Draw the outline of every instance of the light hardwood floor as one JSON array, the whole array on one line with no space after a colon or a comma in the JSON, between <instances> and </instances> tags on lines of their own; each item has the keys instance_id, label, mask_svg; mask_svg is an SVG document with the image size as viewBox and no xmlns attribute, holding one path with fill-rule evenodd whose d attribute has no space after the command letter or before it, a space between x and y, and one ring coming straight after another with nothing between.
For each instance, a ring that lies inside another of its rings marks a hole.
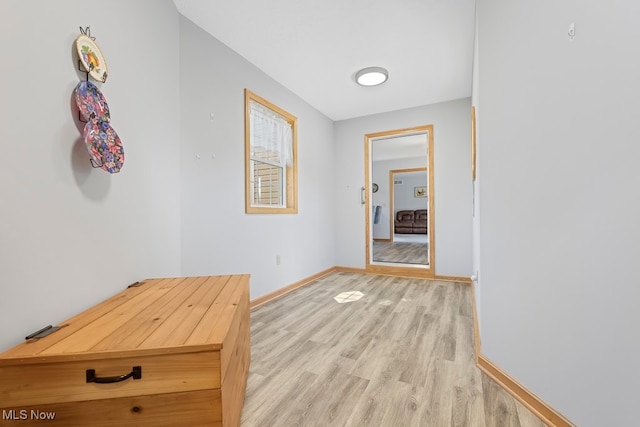
<instances>
[{"instance_id":1,"label":"light hardwood floor","mask_svg":"<svg viewBox=\"0 0 640 427\"><path fill-rule=\"evenodd\" d=\"M377 262L388 262L412 264L420 264L427 265L429 261L428 256L427 243L407 242L387 242L373 241L373 260Z\"/></svg>"},{"instance_id":2,"label":"light hardwood floor","mask_svg":"<svg viewBox=\"0 0 640 427\"><path fill-rule=\"evenodd\" d=\"M421 426L502 426L543 427L543 423L475 366L471 289L469 285L416 279L346 273L334 273L252 311L251 339L252 359L241 426L381 426L386 427ZM347 291L360 291L365 295L358 301L339 304L332 297Z\"/></svg>"}]
</instances>

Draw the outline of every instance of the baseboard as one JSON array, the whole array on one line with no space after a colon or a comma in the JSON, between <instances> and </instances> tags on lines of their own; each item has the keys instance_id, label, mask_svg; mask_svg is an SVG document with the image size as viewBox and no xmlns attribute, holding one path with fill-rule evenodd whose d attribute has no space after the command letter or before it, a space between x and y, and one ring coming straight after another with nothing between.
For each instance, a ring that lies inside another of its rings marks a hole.
<instances>
[{"instance_id":1,"label":"baseboard","mask_svg":"<svg viewBox=\"0 0 640 427\"><path fill-rule=\"evenodd\" d=\"M334 270L338 272L343 272L361 274L371 274L371 273L364 269L358 268L339 266L334 267Z\"/></svg>"},{"instance_id":2,"label":"baseboard","mask_svg":"<svg viewBox=\"0 0 640 427\"><path fill-rule=\"evenodd\" d=\"M540 419L551 427L576 427L573 424L531 392L517 382L493 363L481 353L481 346L476 303L475 284L471 279L463 276L440 276L436 275L434 280L468 283L472 285L472 304L474 328L474 334L477 366L503 388L512 395ZM252 310L268 302L283 296L318 279L334 272L343 272L361 274L381 274L358 268L335 266L320 272L251 301L249 306Z\"/></svg>"},{"instance_id":3,"label":"baseboard","mask_svg":"<svg viewBox=\"0 0 640 427\"><path fill-rule=\"evenodd\" d=\"M380 275L380 273L372 272L358 268L335 266L298 281L294 283L262 296L255 299L250 302L250 309L252 310L266 303L281 297L322 277L334 272L342 272L360 274L369 274Z\"/></svg>"},{"instance_id":4,"label":"baseboard","mask_svg":"<svg viewBox=\"0 0 640 427\"><path fill-rule=\"evenodd\" d=\"M544 422L551 427L574 427L574 425L535 395L525 388L494 364L482 354L478 355L478 367L507 391L517 399Z\"/></svg>"},{"instance_id":5,"label":"baseboard","mask_svg":"<svg viewBox=\"0 0 640 427\"><path fill-rule=\"evenodd\" d=\"M474 332L474 344L476 360L476 364L478 364L479 357L481 354L481 342L479 326L477 306L476 299L476 291L475 282L471 281L472 307L473 322Z\"/></svg>"},{"instance_id":6,"label":"baseboard","mask_svg":"<svg viewBox=\"0 0 640 427\"><path fill-rule=\"evenodd\" d=\"M339 266L335 266L298 281L275 291L257 298L250 302L250 309L254 309L268 302L276 299L284 295L308 284L315 280L334 272L344 272L360 274L380 274L382 273L368 271L364 269ZM472 283L470 278L461 276L435 276L435 280L468 283Z\"/></svg>"},{"instance_id":7,"label":"baseboard","mask_svg":"<svg viewBox=\"0 0 640 427\"><path fill-rule=\"evenodd\" d=\"M298 281L294 283L270 293L262 296L255 299L250 302L250 309L252 310L268 302L276 299L282 296L308 284L318 279L336 271L336 267L332 267L308 277Z\"/></svg>"},{"instance_id":8,"label":"baseboard","mask_svg":"<svg viewBox=\"0 0 640 427\"><path fill-rule=\"evenodd\" d=\"M373 238L373 241L378 242L392 242L392 239L390 238Z\"/></svg>"},{"instance_id":9,"label":"baseboard","mask_svg":"<svg viewBox=\"0 0 640 427\"><path fill-rule=\"evenodd\" d=\"M343 272L347 272L361 274L386 275L415 278L423 278L429 280L434 280L452 282L471 284L473 283L470 277L462 276L440 275L436 275L433 277L426 277L422 276L421 269L416 269L416 274L406 274L405 270L399 271L391 269L388 272L375 270L368 270L359 268L336 266L334 271Z\"/></svg>"},{"instance_id":10,"label":"baseboard","mask_svg":"<svg viewBox=\"0 0 640 427\"><path fill-rule=\"evenodd\" d=\"M491 378L506 391L508 392L550 427L575 427L573 424L534 394L521 385L515 380L493 363L485 356L481 352L481 344L476 299L475 283L470 280L472 291L472 303L476 357L476 363L479 369L481 370Z\"/></svg>"},{"instance_id":11,"label":"baseboard","mask_svg":"<svg viewBox=\"0 0 640 427\"><path fill-rule=\"evenodd\" d=\"M437 273L434 277L434 280L455 282L471 284L472 282L471 278L466 276L461 276L441 275L437 275Z\"/></svg>"},{"instance_id":12,"label":"baseboard","mask_svg":"<svg viewBox=\"0 0 640 427\"><path fill-rule=\"evenodd\" d=\"M370 265L365 269L337 266L335 271L343 272L347 272L361 274L375 275L422 279L433 280L430 270L420 268L402 267L398 267L382 265Z\"/></svg>"}]
</instances>

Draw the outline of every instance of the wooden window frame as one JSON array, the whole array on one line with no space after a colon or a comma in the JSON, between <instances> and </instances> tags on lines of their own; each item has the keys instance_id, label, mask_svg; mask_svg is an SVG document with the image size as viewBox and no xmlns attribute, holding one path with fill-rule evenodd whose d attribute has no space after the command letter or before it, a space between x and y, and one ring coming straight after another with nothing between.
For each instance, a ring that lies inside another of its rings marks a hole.
<instances>
[{"instance_id":1,"label":"wooden window frame","mask_svg":"<svg viewBox=\"0 0 640 427\"><path fill-rule=\"evenodd\" d=\"M245 88L245 212L249 214L298 214L298 189L297 176L298 172L297 167L298 163L297 152L297 118L283 109ZM293 161L293 165L285 165L286 182L284 183L285 197L285 205L279 206L267 206L261 205L257 206L252 203L251 184L251 157L250 134L250 101L253 101L274 112L280 115L290 124L292 129Z\"/></svg>"}]
</instances>

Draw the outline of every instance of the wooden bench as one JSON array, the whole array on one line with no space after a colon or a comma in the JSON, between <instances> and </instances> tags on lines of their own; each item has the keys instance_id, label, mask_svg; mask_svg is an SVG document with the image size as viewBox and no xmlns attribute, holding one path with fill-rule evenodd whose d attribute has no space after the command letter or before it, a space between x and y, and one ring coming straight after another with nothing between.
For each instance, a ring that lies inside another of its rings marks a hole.
<instances>
[{"instance_id":1,"label":"wooden bench","mask_svg":"<svg viewBox=\"0 0 640 427\"><path fill-rule=\"evenodd\" d=\"M20 420L19 426L42 425L41 416L56 416L52 425L69 426L239 426L250 360L249 275L235 275L145 280L59 325L60 329L45 337L30 339L0 355L0 425L14 425L11 421Z\"/></svg>"}]
</instances>

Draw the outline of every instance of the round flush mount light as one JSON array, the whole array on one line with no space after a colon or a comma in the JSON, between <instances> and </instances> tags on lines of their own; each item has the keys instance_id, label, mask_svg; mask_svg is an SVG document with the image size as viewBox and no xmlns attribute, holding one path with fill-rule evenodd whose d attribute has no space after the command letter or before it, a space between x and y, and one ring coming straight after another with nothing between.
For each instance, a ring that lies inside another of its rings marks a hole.
<instances>
[{"instance_id":1,"label":"round flush mount light","mask_svg":"<svg viewBox=\"0 0 640 427\"><path fill-rule=\"evenodd\" d=\"M358 84L364 86L374 86L379 85L385 82L388 78L388 71L381 67L369 67L361 70L356 73L355 79Z\"/></svg>"}]
</instances>

